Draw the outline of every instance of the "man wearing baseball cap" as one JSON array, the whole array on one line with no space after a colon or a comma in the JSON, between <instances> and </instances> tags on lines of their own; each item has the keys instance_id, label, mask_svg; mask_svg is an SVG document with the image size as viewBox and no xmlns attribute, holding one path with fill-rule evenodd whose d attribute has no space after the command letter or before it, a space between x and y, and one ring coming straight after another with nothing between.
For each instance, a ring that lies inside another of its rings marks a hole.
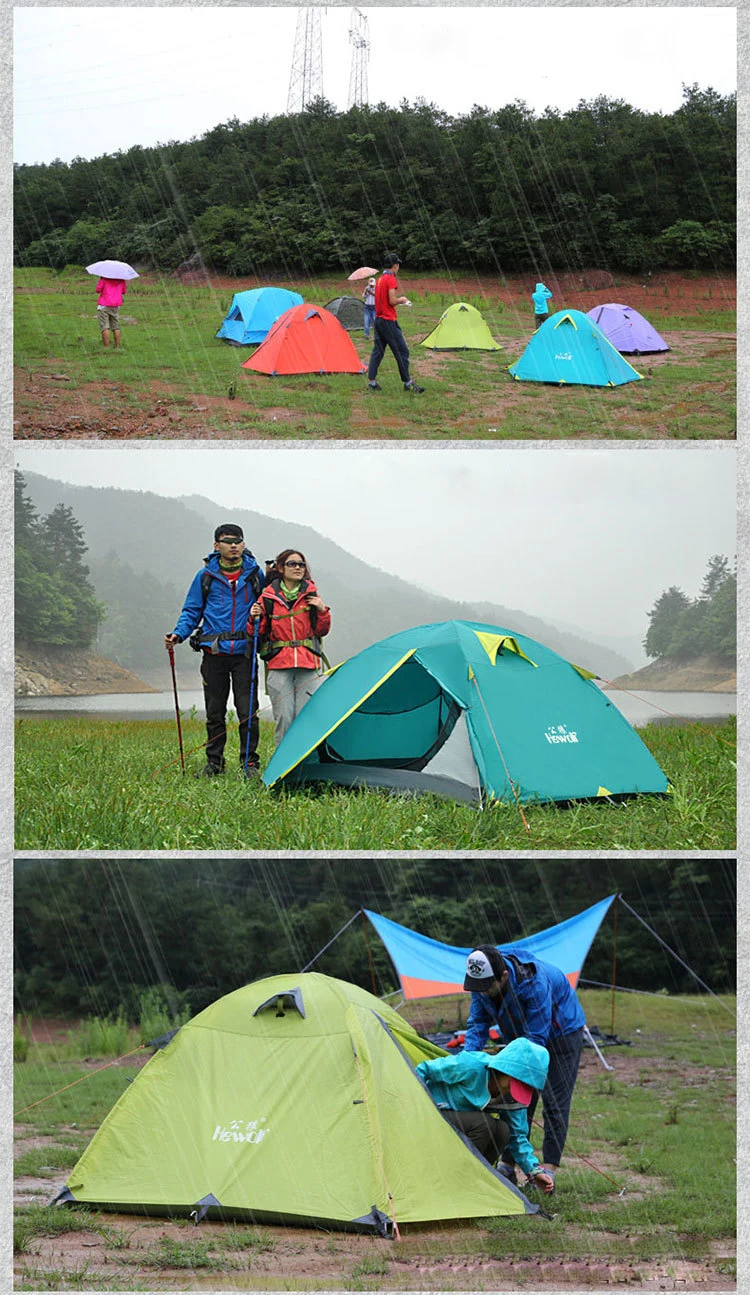
<instances>
[{"instance_id":1,"label":"man wearing baseball cap","mask_svg":"<svg viewBox=\"0 0 750 1295\"><path fill-rule=\"evenodd\" d=\"M409 364L409 350L397 319L397 305L411 306L411 301L404 295L399 295L399 285L396 277L400 264L400 256L391 252L384 259L384 271L377 281L375 291L374 345L368 368L368 390L375 391L382 390L377 381L378 370L387 346L391 350L396 360L405 391L417 394L422 394L425 390L410 377Z\"/></svg>"},{"instance_id":2,"label":"man wearing baseball cap","mask_svg":"<svg viewBox=\"0 0 750 1295\"><path fill-rule=\"evenodd\" d=\"M466 1052L481 1052L488 1040L490 1029L496 1026L504 1043L523 1038L545 1047L549 1053L549 1072L541 1093L544 1119L543 1168L553 1178L560 1165L567 1135L571 1103L581 1055L585 1017L574 990L561 970L519 948L504 953L492 945L479 945L468 955L464 986L472 995L464 1046ZM529 1129L537 1102L536 1093L528 1107ZM507 1152L503 1158L509 1163L510 1158Z\"/></svg>"},{"instance_id":3,"label":"man wearing baseball cap","mask_svg":"<svg viewBox=\"0 0 750 1295\"><path fill-rule=\"evenodd\" d=\"M506 1151L536 1185L546 1194L554 1192L554 1178L541 1167L529 1140L527 1110L536 1092L544 1086L547 1077L549 1058L546 1048L519 1037L494 1056L481 1052L472 1052L421 1062L415 1070L426 1084L433 1099L448 1121L470 1140L491 1164L495 1164ZM513 1182L501 1161L496 1170Z\"/></svg>"}]
</instances>

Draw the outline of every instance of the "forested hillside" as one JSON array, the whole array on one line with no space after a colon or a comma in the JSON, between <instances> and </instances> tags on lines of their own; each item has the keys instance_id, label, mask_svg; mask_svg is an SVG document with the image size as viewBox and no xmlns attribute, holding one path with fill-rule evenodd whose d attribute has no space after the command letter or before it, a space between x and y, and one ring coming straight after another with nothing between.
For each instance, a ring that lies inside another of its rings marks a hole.
<instances>
[{"instance_id":1,"label":"forested hillside","mask_svg":"<svg viewBox=\"0 0 750 1295\"><path fill-rule=\"evenodd\" d=\"M736 930L735 864L731 861L656 860L635 869L630 861L426 859L287 859L280 868L277 860L109 860L29 861L16 864L15 895L16 994L23 1011L83 1013L132 1009L142 989L162 982L173 987L193 1012L254 978L303 969L363 906L441 941L459 946L515 940L553 924L620 890L627 902L714 991L733 991ZM615 957L618 985L652 991L697 992L696 982L623 905L615 929L612 909L595 940L583 975L610 984ZM381 994L397 988L395 972L374 931L358 918L315 964L315 970L357 982Z\"/></svg>"},{"instance_id":2,"label":"forested hillside","mask_svg":"<svg viewBox=\"0 0 750 1295\"><path fill-rule=\"evenodd\" d=\"M173 628L192 577L212 547L213 531L224 510L201 495L178 501L149 493L106 488L74 487L27 472L26 487L36 509L47 512L63 501L80 521L89 549L88 559L96 595L106 607L106 617L98 630L97 651L156 684L167 668L162 636ZM620 654L573 633L559 631L543 619L544 607L533 606L513 610L502 604L502 582L497 583L498 602L470 604L456 601L454 590L447 587L442 595L432 594L364 562L312 529L248 510L235 510L233 516L243 527L247 543L261 563L290 543L305 551L322 594L333 609L333 628L325 650L334 664L386 635L417 625L456 618L495 624L532 636L574 662L611 679L633 664ZM157 559L154 536L169 535L168 562ZM181 659L186 665L193 654L183 647Z\"/></svg>"},{"instance_id":3,"label":"forested hillside","mask_svg":"<svg viewBox=\"0 0 750 1295\"><path fill-rule=\"evenodd\" d=\"M684 104L672 114L647 113L603 96L563 113L551 107L538 115L521 101L495 110L479 106L457 118L424 101L392 108L383 104L339 112L322 99L300 114L222 123L200 138L100 157L15 167L15 258L19 265L63 267L67 263L82 265L106 253L131 262L171 269L198 250L209 267L234 276L317 273L371 263L395 246L412 272L443 268L512 273L522 270L571 270L594 265L638 274L665 267L731 267L735 260L736 101L695 85L684 89Z\"/></svg>"}]
</instances>

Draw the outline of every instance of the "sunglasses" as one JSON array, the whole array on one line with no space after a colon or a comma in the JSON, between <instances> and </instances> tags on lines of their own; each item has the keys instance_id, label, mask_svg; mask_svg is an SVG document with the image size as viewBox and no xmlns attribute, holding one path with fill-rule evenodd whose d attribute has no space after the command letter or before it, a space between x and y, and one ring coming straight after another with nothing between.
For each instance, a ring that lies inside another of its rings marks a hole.
<instances>
[{"instance_id":1,"label":"sunglasses","mask_svg":"<svg viewBox=\"0 0 750 1295\"><path fill-rule=\"evenodd\" d=\"M241 544L244 542L241 538L235 537L221 537L217 542L228 546Z\"/></svg>"},{"instance_id":2,"label":"sunglasses","mask_svg":"<svg viewBox=\"0 0 750 1295\"><path fill-rule=\"evenodd\" d=\"M293 561L287 561L285 564L286 567L292 567L297 568L304 569L305 565L304 562L292 560Z\"/></svg>"}]
</instances>

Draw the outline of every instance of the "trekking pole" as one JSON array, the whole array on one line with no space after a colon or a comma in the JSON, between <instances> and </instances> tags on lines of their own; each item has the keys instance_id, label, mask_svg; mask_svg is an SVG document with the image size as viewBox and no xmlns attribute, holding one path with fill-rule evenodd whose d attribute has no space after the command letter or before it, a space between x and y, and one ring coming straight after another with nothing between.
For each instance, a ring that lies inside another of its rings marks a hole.
<instances>
[{"instance_id":1,"label":"trekking pole","mask_svg":"<svg viewBox=\"0 0 750 1295\"><path fill-rule=\"evenodd\" d=\"M246 751L244 767L245 775L247 776L249 765L250 744L252 720L256 688L257 666L257 653L259 629L259 618L254 619L251 673L250 700L247 725L246 746Z\"/></svg>"},{"instance_id":2,"label":"trekking pole","mask_svg":"<svg viewBox=\"0 0 750 1295\"><path fill-rule=\"evenodd\" d=\"M167 646L171 669L176 716L181 765L183 777L185 774L185 766L180 714L177 689L174 653L174 646L170 641Z\"/></svg>"}]
</instances>

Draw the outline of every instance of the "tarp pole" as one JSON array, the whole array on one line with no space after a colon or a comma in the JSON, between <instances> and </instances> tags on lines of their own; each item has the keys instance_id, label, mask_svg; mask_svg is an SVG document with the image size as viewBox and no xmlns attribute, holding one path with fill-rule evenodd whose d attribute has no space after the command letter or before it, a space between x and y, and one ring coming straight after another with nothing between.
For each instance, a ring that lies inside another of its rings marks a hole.
<instances>
[{"instance_id":1,"label":"tarp pole","mask_svg":"<svg viewBox=\"0 0 750 1295\"><path fill-rule=\"evenodd\" d=\"M331 946L356 919L364 911L360 908L353 916L311 960L301 970L299 974L304 974Z\"/></svg>"},{"instance_id":2,"label":"tarp pole","mask_svg":"<svg viewBox=\"0 0 750 1295\"><path fill-rule=\"evenodd\" d=\"M679 956L645 921L625 900L621 897L625 906L652 935L709 994L716 998L720 1005L732 1016L736 1019L736 1015L731 1010L711 988L703 982L691 968Z\"/></svg>"},{"instance_id":3,"label":"tarp pole","mask_svg":"<svg viewBox=\"0 0 750 1295\"><path fill-rule=\"evenodd\" d=\"M618 901L620 897L618 893L615 899L614 910L614 926L613 949L612 984L611 1023L610 1034L615 1035L615 997L616 975L617 952L618 912Z\"/></svg>"},{"instance_id":4,"label":"tarp pole","mask_svg":"<svg viewBox=\"0 0 750 1295\"><path fill-rule=\"evenodd\" d=\"M609 1071L613 1071L614 1067L608 1064L596 1043L589 1029L588 1025L583 1025L583 1033L595 1052L605 1069Z\"/></svg>"},{"instance_id":5,"label":"tarp pole","mask_svg":"<svg viewBox=\"0 0 750 1295\"><path fill-rule=\"evenodd\" d=\"M367 919L364 910L360 910L362 916L364 937L367 950L369 966L370 968L373 996L377 997L377 988L374 965L369 942L367 928Z\"/></svg>"}]
</instances>

